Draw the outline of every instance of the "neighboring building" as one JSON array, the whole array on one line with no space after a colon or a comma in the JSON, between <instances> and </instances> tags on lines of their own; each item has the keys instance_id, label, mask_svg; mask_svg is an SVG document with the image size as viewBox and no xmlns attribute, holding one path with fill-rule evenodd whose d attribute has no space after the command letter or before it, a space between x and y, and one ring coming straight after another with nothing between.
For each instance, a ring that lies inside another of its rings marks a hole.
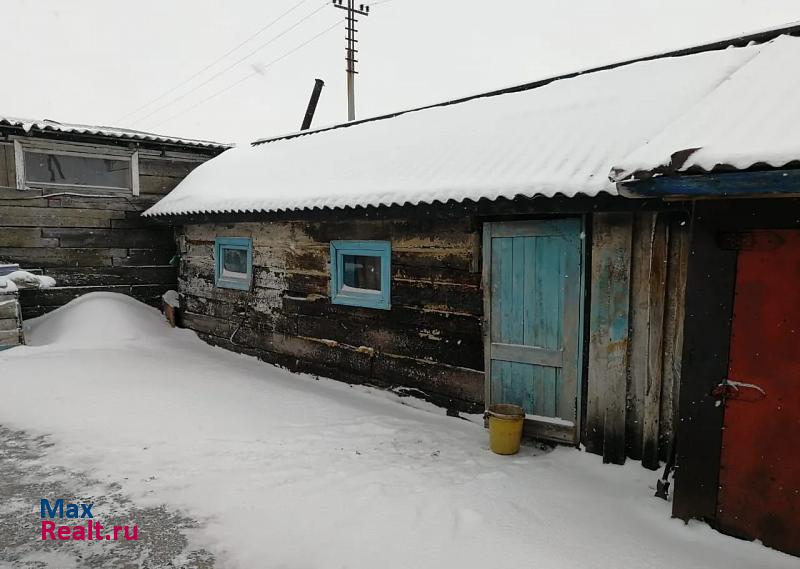
<instances>
[{"instance_id":1,"label":"neighboring building","mask_svg":"<svg viewBox=\"0 0 800 569\"><path fill-rule=\"evenodd\" d=\"M0 263L17 263L22 269L40 271L55 278L58 286L44 290L27 290L20 293L24 317L32 317L53 309L86 292L95 291L123 292L151 304L176 283L175 268L169 263L176 253L171 230L145 222L138 215L171 190L196 166L227 149L229 145L196 140L180 139L125 129L59 123L54 121L0 117Z\"/></svg>"},{"instance_id":2,"label":"neighboring building","mask_svg":"<svg viewBox=\"0 0 800 569\"><path fill-rule=\"evenodd\" d=\"M526 432L544 439L579 444L617 464L630 457L656 469L677 442L679 456L675 516L703 518L725 530L797 554L800 501L797 456L800 410L796 386L798 310L795 240L800 227L800 204L795 197L746 201L720 200L744 187L743 195L800 195L795 167L800 157L799 79L787 71L800 57L800 40L792 27L404 112L266 140L228 152L199 168L144 216L179 226L179 294L184 323L208 342L297 370L419 394L454 410L477 410L496 402L521 404L527 412ZM742 356L760 361L759 349L781 363L765 370L781 399L768 392L753 416L729 414L733 390L758 394L744 370L739 384L725 383L733 292L768 310L756 327L757 313L741 310L742 334L782 335L772 348L762 337L740 347ZM761 295L734 280L738 242L775 251L775 257L742 260L753 279L763 279ZM736 525L736 504L749 477L756 494L747 499L749 523ZM723 413L738 425L739 445L721 447ZM718 230L772 230L728 238ZM720 463L734 482L719 490ZM782 272L792 285L780 287ZM724 406L711 393L726 395Z\"/></svg>"}]
</instances>

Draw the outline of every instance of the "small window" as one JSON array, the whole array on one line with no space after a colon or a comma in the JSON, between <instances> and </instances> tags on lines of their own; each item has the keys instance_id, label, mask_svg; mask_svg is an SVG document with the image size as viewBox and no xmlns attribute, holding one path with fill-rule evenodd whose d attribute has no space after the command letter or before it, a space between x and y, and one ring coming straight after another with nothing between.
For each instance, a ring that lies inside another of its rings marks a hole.
<instances>
[{"instance_id":1,"label":"small window","mask_svg":"<svg viewBox=\"0 0 800 569\"><path fill-rule=\"evenodd\" d=\"M69 142L59 142L36 139L14 140L17 189L24 190L32 188L51 190L77 189L83 191L110 193L129 193L139 196L138 151L110 146L99 146Z\"/></svg>"},{"instance_id":2,"label":"small window","mask_svg":"<svg viewBox=\"0 0 800 569\"><path fill-rule=\"evenodd\" d=\"M332 241L331 246L331 295L333 304L339 304L384 309L390 309L391 261L391 244L385 241Z\"/></svg>"},{"instance_id":3,"label":"small window","mask_svg":"<svg viewBox=\"0 0 800 569\"><path fill-rule=\"evenodd\" d=\"M131 159L121 157L105 157L83 156L40 151L26 151L24 153L24 164L26 183L33 186L57 186L86 187L100 189L113 189L130 190L132 186Z\"/></svg>"},{"instance_id":4,"label":"small window","mask_svg":"<svg viewBox=\"0 0 800 569\"><path fill-rule=\"evenodd\" d=\"M215 283L217 287L244 290L250 290L252 279L252 242L250 238L227 237L218 237L215 242Z\"/></svg>"}]
</instances>

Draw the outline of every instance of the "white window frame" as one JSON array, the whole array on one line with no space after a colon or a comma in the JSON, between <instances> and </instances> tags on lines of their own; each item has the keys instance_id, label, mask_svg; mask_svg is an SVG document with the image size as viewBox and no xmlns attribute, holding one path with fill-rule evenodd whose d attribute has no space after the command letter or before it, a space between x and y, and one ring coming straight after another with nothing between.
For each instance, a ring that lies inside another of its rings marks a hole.
<instances>
[{"instance_id":1,"label":"white window frame","mask_svg":"<svg viewBox=\"0 0 800 569\"><path fill-rule=\"evenodd\" d=\"M102 193L125 193L129 191L135 196L139 196L139 176L138 151L129 149L99 146L74 142L64 143L55 141L13 137L15 153L16 185L18 190L40 189L53 190L78 190ZM83 157L102 159L125 160L130 161L131 188L51 183L31 182L26 181L24 155L26 151L59 155Z\"/></svg>"}]
</instances>

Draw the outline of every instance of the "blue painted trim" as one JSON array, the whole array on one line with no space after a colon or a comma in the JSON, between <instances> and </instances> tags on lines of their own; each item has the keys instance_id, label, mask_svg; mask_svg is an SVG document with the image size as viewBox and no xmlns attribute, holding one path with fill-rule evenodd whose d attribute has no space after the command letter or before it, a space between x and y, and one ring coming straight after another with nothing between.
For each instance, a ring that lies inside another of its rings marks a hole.
<instances>
[{"instance_id":1,"label":"blue painted trim","mask_svg":"<svg viewBox=\"0 0 800 569\"><path fill-rule=\"evenodd\" d=\"M252 241L250 238L234 237L217 237L215 240L214 250L215 268L215 284L218 288L222 288L242 290L250 290L252 281L253 267ZM243 250L247 252L247 274L245 278L222 277L222 261L223 257L222 252L226 249L230 249Z\"/></svg>"},{"instance_id":2,"label":"blue painted trim","mask_svg":"<svg viewBox=\"0 0 800 569\"><path fill-rule=\"evenodd\" d=\"M331 261L330 265L331 277L331 303L336 304L389 310L391 306L391 243L387 241L356 241L336 240L331 242L330 247ZM351 292L341 292L344 281L344 263L342 258L346 255L372 256L381 258L381 289L380 294L362 294Z\"/></svg>"},{"instance_id":3,"label":"blue painted trim","mask_svg":"<svg viewBox=\"0 0 800 569\"><path fill-rule=\"evenodd\" d=\"M770 194L800 194L800 170L772 170L714 174L661 176L637 182L618 184L620 192L623 196L632 197L685 196L689 197L766 196Z\"/></svg>"}]
</instances>

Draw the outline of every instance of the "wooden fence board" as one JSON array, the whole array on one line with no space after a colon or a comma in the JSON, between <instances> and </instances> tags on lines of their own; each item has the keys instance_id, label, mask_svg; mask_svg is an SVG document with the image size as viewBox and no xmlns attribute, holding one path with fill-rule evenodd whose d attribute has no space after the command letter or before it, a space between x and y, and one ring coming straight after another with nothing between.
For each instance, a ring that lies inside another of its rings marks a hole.
<instances>
[{"instance_id":1,"label":"wooden fence board","mask_svg":"<svg viewBox=\"0 0 800 569\"><path fill-rule=\"evenodd\" d=\"M590 320L588 397L587 408L587 440L595 453L601 450L597 446L601 443L604 462L623 463L625 459L625 421L627 365L629 342L630 267L632 244L632 214L620 213L595 213L592 249L591 292L592 306Z\"/></svg>"},{"instance_id":2,"label":"wooden fence board","mask_svg":"<svg viewBox=\"0 0 800 569\"><path fill-rule=\"evenodd\" d=\"M643 450L642 463L646 468L657 469L659 465L659 435L660 407L662 389L664 330L664 312L665 304L668 252L668 225L663 215L657 215L651 240L651 259L649 272L648 327L640 332L647 335L647 375L643 419Z\"/></svg>"},{"instance_id":3,"label":"wooden fence board","mask_svg":"<svg viewBox=\"0 0 800 569\"><path fill-rule=\"evenodd\" d=\"M644 407L648 373L648 343L650 284L650 275L653 252L653 237L655 232L656 212L642 212L634 215L633 242L631 269L631 328L630 351L626 402L626 442L627 456L640 461L643 451Z\"/></svg>"},{"instance_id":4,"label":"wooden fence board","mask_svg":"<svg viewBox=\"0 0 800 569\"><path fill-rule=\"evenodd\" d=\"M686 281L690 236L688 223L680 219L674 219L670 224L669 255L668 261L664 334L664 348L659 436L660 440L660 456L662 460L667 460L671 448L678 419L678 396L680 385L682 352L683 346L683 325L685 309Z\"/></svg>"}]
</instances>

